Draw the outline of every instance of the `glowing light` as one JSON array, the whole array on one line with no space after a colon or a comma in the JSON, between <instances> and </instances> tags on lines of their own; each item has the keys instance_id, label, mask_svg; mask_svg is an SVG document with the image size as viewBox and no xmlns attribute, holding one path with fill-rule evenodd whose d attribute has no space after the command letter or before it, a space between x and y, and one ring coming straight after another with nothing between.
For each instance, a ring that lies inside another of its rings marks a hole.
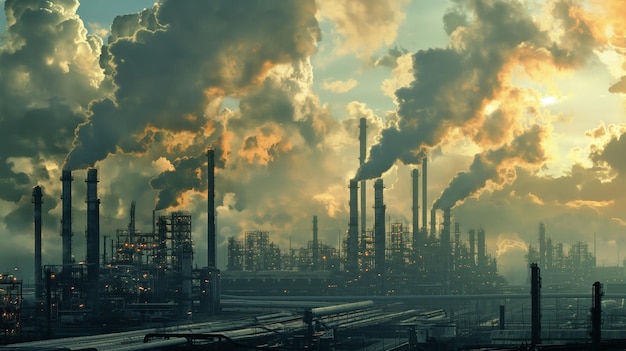
<instances>
[{"instance_id":1,"label":"glowing light","mask_svg":"<svg viewBox=\"0 0 626 351\"><path fill-rule=\"evenodd\" d=\"M552 96L547 96L540 99L541 103L541 104L545 106L550 105L556 104L560 100L556 97Z\"/></svg>"}]
</instances>

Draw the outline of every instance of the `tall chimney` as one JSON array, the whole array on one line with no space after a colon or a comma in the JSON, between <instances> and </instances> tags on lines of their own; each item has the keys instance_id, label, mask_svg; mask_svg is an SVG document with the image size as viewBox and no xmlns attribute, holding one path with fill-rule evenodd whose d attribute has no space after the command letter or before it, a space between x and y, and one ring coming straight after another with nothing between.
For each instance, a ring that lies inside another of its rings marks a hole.
<instances>
[{"instance_id":1,"label":"tall chimney","mask_svg":"<svg viewBox=\"0 0 626 351\"><path fill-rule=\"evenodd\" d=\"M366 155L366 149L367 145L366 138L367 133L366 118L361 118L359 126L360 132L359 138L360 142L360 155L359 159L360 161L360 165L363 165L365 163ZM361 226L361 232L362 236L365 236L366 226L366 180L364 179L360 181L361 193L361 202L360 206Z\"/></svg>"},{"instance_id":2,"label":"tall chimney","mask_svg":"<svg viewBox=\"0 0 626 351\"><path fill-rule=\"evenodd\" d=\"M459 222L455 222L454 237L454 259L453 257L454 263L454 269L458 269L455 267L461 267L460 256L460 226Z\"/></svg>"},{"instance_id":3,"label":"tall chimney","mask_svg":"<svg viewBox=\"0 0 626 351\"><path fill-rule=\"evenodd\" d=\"M43 296L42 262L42 235L41 231L42 227L42 191L40 186L35 186L32 192L34 207L34 215L35 255L35 298L40 300Z\"/></svg>"},{"instance_id":4,"label":"tall chimney","mask_svg":"<svg viewBox=\"0 0 626 351\"><path fill-rule=\"evenodd\" d=\"M431 238L434 238L436 235L436 208L433 207L431 210L431 217L430 230L430 234Z\"/></svg>"},{"instance_id":5,"label":"tall chimney","mask_svg":"<svg viewBox=\"0 0 626 351\"><path fill-rule=\"evenodd\" d=\"M71 184L73 180L72 174L70 170L62 170L62 175L61 179L62 183L62 220L61 218L62 229L61 233L62 239L62 263L64 269L69 269L69 267L72 263L72 221L71 217L72 215L72 193Z\"/></svg>"},{"instance_id":6,"label":"tall chimney","mask_svg":"<svg viewBox=\"0 0 626 351\"><path fill-rule=\"evenodd\" d=\"M601 336L602 312L602 297L604 294L601 283L597 281L593 283L592 303L591 314L591 328L592 346L592 350L600 350Z\"/></svg>"},{"instance_id":7,"label":"tall chimney","mask_svg":"<svg viewBox=\"0 0 626 351\"><path fill-rule=\"evenodd\" d=\"M420 239L419 216L419 169L413 169L411 173L412 179L412 239L413 249L416 254L422 243Z\"/></svg>"},{"instance_id":8,"label":"tall chimney","mask_svg":"<svg viewBox=\"0 0 626 351\"><path fill-rule=\"evenodd\" d=\"M539 266L542 270L546 268L546 227L545 223L539 223Z\"/></svg>"},{"instance_id":9,"label":"tall chimney","mask_svg":"<svg viewBox=\"0 0 626 351\"><path fill-rule=\"evenodd\" d=\"M424 237L427 233L427 220L428 216L427 212L428 210L427 195L427 157L422 158L422 215L423 227ZM431 229L431 233L434 232L434 229Z\"/></svg>"},{"instance_id":10,"label":"tall chimney","mask_svg":"<svg viewBox=\"0 0 626 351\"><path fill-rule=\"evenodd\" d=\"M207 252L208 256L208 267L216 267L216 235L215 212L215 154L214 149L210 148L207 150L208 166L208 206L207 210L208 216L208 236L207 240L208 248Z\"/></svg>"},{"instance_id":11,"label":"tall chimney","mask_svg":"<svg viewBox=\"0 0 626 351\"><path fill-rule=\"evenodd\" d=\"M208 195L207 214L208 222L207 245L207 262L208 264L207 275L204 280L204 292L207 297L202 299L201 306L202 309L212 315L217 315L221 310L221 273L216 264L216 239L217 235L216 226L215 197L215 152L213 148L208 148L207 153L208 164L207 171L207 176L208 182L207 187Z\"/></svg>"},{"instance_id":12,"label":"tall chimney","mask_svg":"<svg viewBox=\"0 0 626 351\"><path fill-rule=\"evenodd\" d=\"M476 265L475 254L476 256L475 245L475 231L474 229L470 229L468 233L469 233L469 247L470 263L472 266Z\"/></svg>"},{"instance_id":13,"label":"tall chimney","mask_svg":"<svg viewBox=\"0 0 626 351\"><path fill-rule=\"evenodd\" d=\"M318 268L319 270L319 256L318 235L318 220L317 216L313 216L313 234L312 253L313 269L317 270Z\"/></svg>"},{"instance_id":14,"label":"tall chimney","mask_svg":"<svg viewBox=\"0 0 626 351\"><path fill-rule=\"evenodd\" d=\"M440 235L441 252L441 256L443 261L443 276L444 282L448 282L450 268L451 250L451 238L450 234L451 230L451 210L448 208L443 210L443 228Z\"/></svg>"},{"instance_id":15,"label":"tall chimney","mask_svg":"<svg viewBox=\"0 0 626 351\"><path fill-rule=\"evenodd\" d=\"M531 263L531 324L531 346L535 346L541 343L541 323L540 300L540 292L541 284L540 269L537 263Z\"/></svg>"},{"instance_id":16,"label":"tall chimney","mask_svg":"<svg viewBox=\"0 0 626 351\"><path fill-rule=\"evenodd\" d=\"M479 229L478 231L477 246L478 244L477 251L477 264L480 272L484 272L484 270L486 266L486 256L485 237L485 233L483 229Z\"/></svg>"},{"instance_id":17,"label":"tall chimney","mask_svg":"<svg viewBox=\"0 0 626 351\"><path fill-rule=\"evenodd\" d=\"M350 194L349 207L350 214L349 215L349 229L347 241L347 265L346 270L353 273L358 272L358 211L357 207L358 199L358 184L356 179L351 179L349 183Z\"/></svg>"},{"instance_id":18,"label":"tall chimney","mask_svg":"<svg viewBox=\"0 0 626 351\"><path fill-rule=\"evenodd\" d=\"M383 197L383 179L376 179L374 186L374 195L375 223L374 225L375 229L374 233L375 249L375 265L377 273L384 273L385 269L385 239L386 235L385 230L385 212L386 208Z\"/></svg>"},{"instance_id":19,"label":"tall chimney","mask_svg":"<svg viewBox=\"0 0 626 351\"><path fill-rule=\"evenodd\" d=\"M97 169L93 168L88 170L86 182L87 184L87 197L86 201L87 205L87 270L90 292L89 296L90 304L95 316L98 316L99 286L99 247L100 243L99 234L99 211L100 199L98 199L97 188L98 179L97 174Z\"/></svg>"}]
</instances>

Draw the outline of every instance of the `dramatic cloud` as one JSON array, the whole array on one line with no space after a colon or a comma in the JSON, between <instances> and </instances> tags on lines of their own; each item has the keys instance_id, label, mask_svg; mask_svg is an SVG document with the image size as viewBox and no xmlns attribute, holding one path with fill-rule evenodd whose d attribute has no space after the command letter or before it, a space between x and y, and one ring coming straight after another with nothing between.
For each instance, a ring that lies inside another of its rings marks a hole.
<instances>
[{"instance_id":1,"label":"dramatic cloud","mask_svg":"<svg viewBox=\"0 0 626 351\"><path fill-rule=\"evenodd\" d=\"M391 0L382 2L375 0L349 0L345 1L319 0L318 4L321 17L329 18L336 27L338 32L342 37L337 50L339 54L354 53L368 59L381 45L391 45L396 38L399 25L405 19L404 10L407 0Z\"/></svg>"},{"instance_id":2,"label":"dramatic cloud","mask_svg":"<svg viewBox=\"0 0 626 351\"><path fill-rule=\"evenodd\" d=\"M0 153L0 200L11 204L10 209L2 214L2 230L21 238L32 229L32 215L31 188L39 182L46 196L56 195L44 202L44 231L56 230L57 218L52 217L50 212L57 204L58 192L59 165L71 147L71 140L75 126L86 118L84 112L91 100L100 96L99 86L104 76L103 72L98 63L102 41L97 37L88 35L83 23L76 14L78 1L9 0L3 3L8 25L4 45L0 50L0 138L2 145Z\"/></svg>"},{"instance_id":3,"label":"dramatic cloud","mask_svg":"<svg viewBox=\"0 0 626 351\"><path fill-rule=\"evenodd\" d=\"M397 90L399 122L397 126L384 131L378 144L373 146L370 152L371 158L357 171L357 179L377 178L398 160L411 164L419 163L425 152L440 143L453 131L459 129L470 135L483 123L485 111L489 104L499 99L504 99L507 91L511 89L511 75L516 70L527 67L528 74L532 77L538 66L551 65L560 69L579 66L591 55L593 47L592 37L587 28L575 15L576 11L564 12L568 8L574 8L566 2L559 2L554 6L555 19L565 30L555 41L538 25L522 3L505 1L467 1L454 10L453 14L445 17L447 30L450 34L451 44L447 48L418 51L413 57L414 81L410 86ZM473 17L463 17L468 11Z\"/></svg>"},{"instance_id":4,"label":"dramatic cloud","mask_svg":"<svg viewBox=\"0 0 626 351\"><path fill-rule=\"evenodd\" d=\"M216 98L241 94L262 82L265 75L275 65L305 58L315 52L319 31L315 17L316 8L312 1L277 3L254 1L243 7L228 1L199 2L193 1L167 1L137 15L131 15L114 22L103 63L110 73L115 92L113 96L93 104L90 109L91 117L77 129L73 149L66 159L66 167L74 169L89 166L115 152L144 152L147 146L135 137L149 127L174 131L198 131L206 122L204 109Z\"/></svg>"}]
</instances>

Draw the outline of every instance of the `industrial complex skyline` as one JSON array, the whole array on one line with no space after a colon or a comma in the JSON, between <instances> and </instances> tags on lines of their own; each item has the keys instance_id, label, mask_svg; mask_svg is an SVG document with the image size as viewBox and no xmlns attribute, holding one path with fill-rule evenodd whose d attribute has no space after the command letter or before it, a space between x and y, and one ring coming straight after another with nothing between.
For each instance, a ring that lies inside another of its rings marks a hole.
<instances>
[{"instance_id":1,"label":"industrial complex skyline","mask_svg":"<svg viewBox=\"0 0 626 351\"><path fill-rule=\"evenodd\" d=\"M487 250L494 253L501 274L515 284L524 282L528 268L524 260L528 243L536 247L539 223L545 223L550 238L568 244L587 241L597 253L597 265L623 265L620 248L626 247L626 167L624 163L626 119L626 26L622 20L626 7L621 0L588 1L560 0L530 1L494 0L447 1L427 0L281 1L163 1L111 2L104 11L99 0L5 0L6 25L0 37L0 210L0 272L17 269L26 281L33 278L33 186L42 186L43 264L60 264L62 256L61 223L62 169L72 170L74 185L72 224L75 261L84 261L87 168L98 168L101 236L128 226L130 203L137 202L137 229L151 231L154 211L187 211L193 215L194 263L207 266L207 147L216 152L217 266L225 269L228 239L255 230L267 231L280 247L305 246L312 238L311 219L316 215L319 239L336 247L347 235L349 220L349 180L366 180L366 228L374 229L374 180L383 178L387 218L412 227L412 170L422 170L423 156L428 155L428 206L449 209L465 236L469 228L485 229ZM360 165L359 119L366 120L367 156Z\"/></svg>"}]
</instances>

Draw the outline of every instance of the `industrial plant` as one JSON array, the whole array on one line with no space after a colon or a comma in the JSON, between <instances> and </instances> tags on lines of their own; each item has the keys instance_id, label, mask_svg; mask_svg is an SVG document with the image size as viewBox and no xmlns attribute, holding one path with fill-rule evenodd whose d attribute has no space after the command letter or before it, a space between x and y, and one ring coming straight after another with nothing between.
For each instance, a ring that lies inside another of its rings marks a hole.
<instances>
[{"instance_id":1,"label":"industrial plant","mask_svg":"<svg viewBox=\"0 0 626 351\"><path fill-rule=\"evenodd\" d=\"M330 350L357 349L387 340L388 350L453 350L482 344L519 345L530 341L534 346L547 339L560 343L564 336L544 332L549 329L594 330L593 345L599 345L599 325L626 326L626 314L623 309L623 273L612 280L614 290L605 285L614 303L611 313L599 314L604 292L594 281L599 273L587 243L577 243L568 251L547 237L545 224L539 224L539 249L529 246L526 263L530 266L527 290L512 288L498 272L497 259L486 250L487 228L469 228L462 232L460 223L453 221L452 208L430 208L427 197L428 158L408 174L412 180L412 225L387 219L383 180L351 179L347 185L349 196L349 217L338 247L318 240L318 217L311 215L311 236L306 247L284 249L273 243L272 233L252 228L228 239L227 268L222 272L216 265L215 151L208 148L207 267L193 267L194 245L192 215L184 210L163 214L152 212L152 230L136 229L136 203L131 202L128 225L108 237L100 234L97 168L88 169L86 183L87 228L85 262L75 262L72 247L72 171L62 171L61 259L59 265L42 265L41 226L42 188L33 187L35 251L35 280L32 300L16 275L0 274L3 341L18 349L64 347L71 349L188 349L200 345L206 349L237 345L243 349L256 345L279 349L313 348ZM367 202L365 188L373 186L374 223L366 223ZM361 163L365 162L365 118L360 120ZM539 288L542 284L550 302L540 311ZM593 320L586 318L587 303L594 305ZM541 335L541 312L548 327ZM593 300L586 298L593 283ZM543 284L538 270L544 273ZM362 335L373 335L375 341ZM58 338L73 337L71 341Z\"/></svg>"}]
</instances>

